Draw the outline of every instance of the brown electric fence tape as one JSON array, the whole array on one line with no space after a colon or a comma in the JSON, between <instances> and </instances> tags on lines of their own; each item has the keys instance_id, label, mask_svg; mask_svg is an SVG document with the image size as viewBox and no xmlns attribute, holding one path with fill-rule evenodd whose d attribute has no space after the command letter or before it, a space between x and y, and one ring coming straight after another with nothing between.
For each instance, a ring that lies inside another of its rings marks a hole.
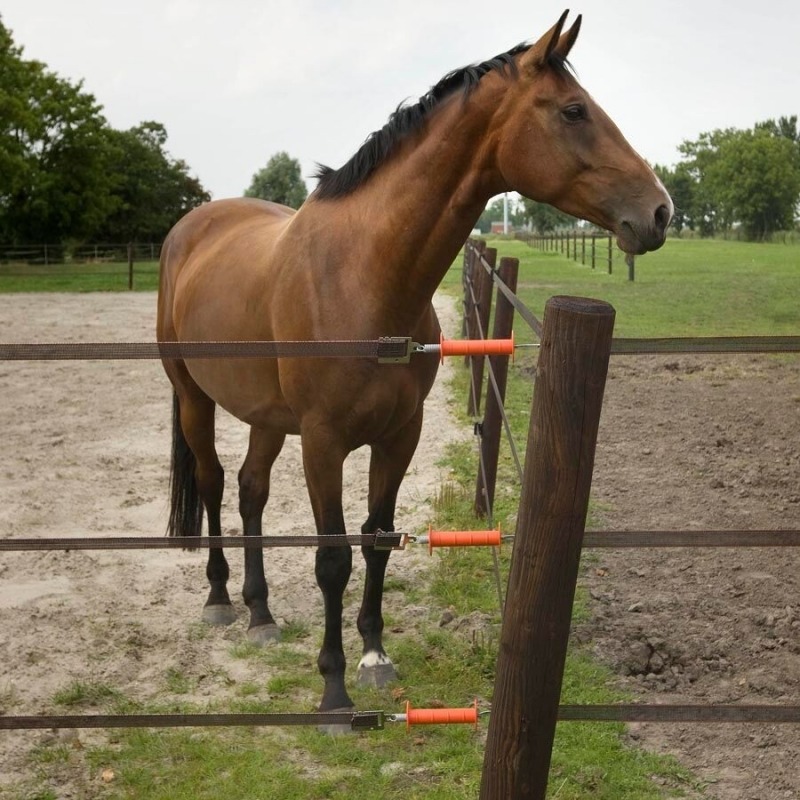
<instances>
[{"instance_id":1,"label":"brown electric fence tape","mask_svg":"<svg viewBox=\"0 0 800 800\"><path fill-rule=\"evenodd\" d=\"M345 358L402 358L408 354L408 339L394 337L375 340L293 341L173 342L134 342L106 343L90 342L68 343L0 343L0 360L113 360L175 358L275 358L290 357Z\"/></svg>"},{"instance_id":2,"label":"brown electric fence tape","mask_svg":"<svg viewBox=\"0 0 800 800\"><path fill-rule=\"evenodd\" d=\"M557 719L565 721L668 722L715 723L800 723L800 706L672 705L572 705L560 706Z\"/></svg>"},{"instance_id":3,"label":"brown electric fence tape","mask_svg":"<svg viewBox=\"0 0 800 800\"><path fill-rule=\"evenodd\" d=\"M229 727L240 726L254 727L320 725L350 725L353 729L372 730L383 728L384 712L379 711L310 712L219 714L48 715L24 716L0 715L0 730L25 730L123 728ZM621 704L617 705L561 705L558 711L558 720L563 721L687 723L800 723L800 706L730 705L674 705Z\"/></svg>"},{"instance_id":4,"label":"brown electric fence tape","mask_svg":"<svg viewBox=\"0 0 800 800\"><path fill-rule=\"evenodd\" d=\"M737 337L682 337L660 338L616 338L612 340L611 355L642 354L665 354L684 353L707 354L768 353L800 352L800 336L741 336Z\"/></svg>"},{"instance_id":5,"label":"brown electric fence tape","mask_svg":"<svg viewBox=\"0 0 800 800\"><path fill-rule=\"evenodd\" d=\"M160 549L259 548L355 546L400 549L405 547L406 535L398 532L383 532L375 534L319 536L315 535L247 537L241 536L209 537L110 537L15 538L0 539L0 552L109 550ZM596 530L584 532L583 548L657 548L680 547L800 547L800 530L696 530L649 531L643 530L621 531Z\"/></svg>"},{"instance_id":6,"label":"brown electric fence tape","mask_svg":"<svg viewBox=\"0 0 800 800\"><path fill-rule=\"evenodd\" d=\"M76 715L8 716L0 715L0 730L61 729L90 728L136 728L250 726L321 725L350 725L357 714L376 714L380 712L309 712L305 713L200 714Z\"/></svg>"},{"instance_id":7,"label":"brown electric fence tape","mask_svg":"<svg viewBox=\"0 0 800 800\"><path fill-rule=\"evenodd\" d=\"M186 537L138 537L54 538L0 539L0 552L40 551L53 550L68 551L91 550L176 549L253 548L362 546L381 548L399 548L404 544L405 535L398 532L351 535L264 536Z\"/></svg>"},{"instance_id":8,"label":"brown electric fence tape","mask_svg":"<svg viewBox=\"0 0 800 800\"><path fill-rule=\"evenodd\" d=\"M584 532L583 546L587 548L694 547L793 547L800 546L800 530L705 530L689 531L685 530L659 531L634 530L630 531L608 531L599 530Z\"/></svg>"}]
</instances>

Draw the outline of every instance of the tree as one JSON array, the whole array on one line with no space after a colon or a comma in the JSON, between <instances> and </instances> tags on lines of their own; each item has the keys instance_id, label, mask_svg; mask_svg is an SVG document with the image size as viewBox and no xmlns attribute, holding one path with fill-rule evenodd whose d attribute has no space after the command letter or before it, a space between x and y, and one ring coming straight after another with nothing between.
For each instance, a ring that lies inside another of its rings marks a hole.
<instances>
[{"instance_id":1,"label":"tree","mask_svg":"<svg viewBox=\"0 0 800 800\"><path fill-rule=\"evenodd\" d=\"M526 217L530 220L533 230L539 234L544 234L563 227L574 227L576 218L548 204L524 198L522 202Z\"/></svg>"},{"instance_id":2,"label":"tree","mask_svg":"<svg viewBox=\"0 0 800 800\"><path fill-rule=\"evenodd\" d=\"M735 223L740 225L749 239L763 239L773 232L793 226L800 194L800 137L797 132L797 117L782 117L777 121L771 120L756 124L752 130L727 129L704 133L695 141L685 141L679 148L685 159L679 166L692 181L688 214L690 226L707 235L730 229Z\"/></svg>"},{"instance_id":3,"label":"tree","mask_svg":"<svg viewBox=\"0 0 800 800\"><path fill-rule=\"evenodd\" d=\"M248 197L256 197L288 206L292 208L299 208L307 197L307 188L301 174L301 167L299 161L290 157L284 150L272 156L265 167L254 174L249 188L243 193Z\"/></svg>"},{"instance_id":4,"label":"tree","mask_svg":"<svg viewBox=\"0 0 800 800\"><path fill-rule=\"evenodd\" d=\"M29 80L28 70L21 60L21 50L14 45L10 32L5 28L0 18L0 219L5 216L13 200L23 189L27 182L28 165L26 159L26 151L21 132L25 130L29 124L30 113L23 99L26 93Z\"/></svg>"},{"instance_id":5,"label":"tree","mask_svg":"<svg viewBox=\"0 0 800 800\"><path fill-rule=\"evenodd\" d=\"M783 137L796 144L800 149L800 130L798 130L798 118L796 114L790 117L780 117L777 121L771 119L760 123L756 123L755 128L756 131L762 130L776 137Z\"/></svg>"},{"instance_id":6,"label":"tree","mask_svg":"<svg viewBox=\"0 0 800 800\"><path fill-rule=\"evenodd\" d=\"M89 235L114 205L107 179L111 155L105 134L106 122L94 97L83 90L82 81L74 84L48 71L41 62L23 60L22 49L15 46L10 33L0 22L0 150L0 175L3 179L0 194L0 236L7 241L50 242Z\"/></svg>"},{"instance_id":7,"label":"tree","mask_svg":"<svg viewBox=\"0 0 800 800\"><path fill-rule=\"evenodd\" d=\"M743 131L728 139L719 150L719 156L710 174L720 203L726 210L726 217L741 224L748 239L762 240L775 231L792 228L800 190L800 155L793 141L786 137L774 135L765 129L752 131Z\"/></svg>"},{"instance_id":8,"label":"tree","mask_svg":"<svg viewBox=\"0 0 800 800\"><path fill-rule=\"evenodd\" d=\"M192 208L211 199L198 180L190 175L188 166L181 160L173 160L166 151L167 131L161 123L148 121L126 131L109 131L115 156L115 172L113 176L114 195L117 201L116 209L105 220L100 232L101 237L114 241L156 241L162 239L173 225Z\"/></svg>"},{"instance_id":9,"label":"tree","mask_svg":"<svg viewBox=\"0 0 800 800\"><path fill-rule=\"evenodd\" d=\"M40 62L23 59L23 48L15 46L11 34L0 21L0 241L6 243L60 243L103 236L119 240L162 238L176 220L192 207L210 198L198 180L190 175L186 162L172 159L165 151L166 131L158 122L146 122L124 133L110 128L95 97L84 90L82 82L72 83L51 72Z\"/></svg>"},{"instance_id":10,"label":"tree","mask_svg":"<svg viewBox=\"0 0 800 800\"><path fill-rule=\"evenodd\" d=\"M475 225L484 233L490 232L492 227L492 223L504 221L505 213L505 200L502 195L489 202ZM508 219L510 228L521 228L525 223L525 212L521 200L512 195L508 196Z\"/></svg>"}]
</instances>

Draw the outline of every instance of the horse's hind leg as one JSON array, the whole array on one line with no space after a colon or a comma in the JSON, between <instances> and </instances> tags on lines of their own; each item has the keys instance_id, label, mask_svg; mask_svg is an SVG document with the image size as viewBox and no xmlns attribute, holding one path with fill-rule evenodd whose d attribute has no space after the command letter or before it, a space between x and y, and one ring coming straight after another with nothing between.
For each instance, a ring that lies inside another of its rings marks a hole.
<instances>
[{"instance_id":1,"label":"horse's hind leg","mask_svg":"<svg viewBox=\"0 0 800 800\"><path fill-rule=\"evenodd\" d=\"M224 484L224 472L218 458L214 443L215 431L215 403L189 379L178 391L180 410L180 425L187 443L195 458L195 480L198 492L207 514L209 536L221 537L221 508ZM206 572L210 587L210 592L201 618L210 625L228 625L235 621L236 614L232 606L227 587L229 568L222 548L210 547Z\"/></svg>"},{"instance_id":2,"label":"horse's hind leg","mask_svg":"<svg viewBox=\"0 0 800 800\"><path fill-rule=\"evenodd\" d=\"M369 502L369 517L362 527L363 534L373 533L378 530L393 531L396 499L401 484L419 440L422 418L421 408L419 413L402 431L391 438L373 446L370 467ZM363 640L363 655L358 667L357 684L381 687L396 679L397 675L393 664L383 647L382 636L384 625L382 614L382 602L385 574L390 552L364 546L362 553L366 563L366 575L363 600L358 617L358 628Z\"/></svg>"},{"instance_id":3,"label":"horse's hind leg","mask_svg":"<svg viewBox=\"0 0 800 800\"><path fill-rule=\"evenodd\" d=\"M262 537L262 516L269 494L270 470L284 443L285 435L253 427L250 433L250 443L246 459L239 473L239 505L244 535ZM250 611L250 620L247 639L259 645L280 637L280 631L268 607L268 586L265 577L262 548L247 547L245 551L245 576L243 588L243 598Z\"/></svg>"}]
</instances>

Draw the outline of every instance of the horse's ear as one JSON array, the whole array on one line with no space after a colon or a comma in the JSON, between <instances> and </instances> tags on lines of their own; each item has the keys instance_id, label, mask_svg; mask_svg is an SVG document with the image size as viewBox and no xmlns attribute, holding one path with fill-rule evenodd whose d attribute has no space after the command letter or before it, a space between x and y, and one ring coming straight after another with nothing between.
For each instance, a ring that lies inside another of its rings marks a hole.
<instances>
[{"instance_id":1,"label":"horse's ear","mask_svg":"<svg viewBox=\"0 0 800 800\"><path fill-rule=\"evenodd\" d=\"M520 63L522 67L535 71L546 65L553 54L557 53L561 58L565 58L577 37L580 26L581 19L580 15L569 31L562 36L562 32L569 10L565 10L556 24L535 43L528 51Z\"/></svg>"},{"instance_id":2,"label":"horse's ear","mask_svg":"<svg viewBox=\"0 0 800 800\"><path fill-rule=\"evenodd\" d=\"M582 19L582 15L578 15L575 21L567 32L560 36L558 43L554 51L564 60L566 60L578 36L580 30Z\"/></svg>"}]
</instances>

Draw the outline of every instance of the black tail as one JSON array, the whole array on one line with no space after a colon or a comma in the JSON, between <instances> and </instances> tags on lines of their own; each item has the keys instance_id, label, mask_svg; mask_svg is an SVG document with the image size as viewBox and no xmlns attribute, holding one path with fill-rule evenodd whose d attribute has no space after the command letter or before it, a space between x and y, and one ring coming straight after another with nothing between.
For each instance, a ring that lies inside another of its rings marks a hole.
<instances>
[{"instance_id":1,"label":"black tail","mask_svg":"<svg viewBox=\"0 0 800 800\"><path fill-rule=\"evenodd\" d=\"M195 481L195 473L196 459L188 445L183 433L180 422L180 409L177 394L173 392L173 418L170 486L170 512L167 532L168 536L200 536L202 528L203 508Z\"/></svg>"}]
</instances>

